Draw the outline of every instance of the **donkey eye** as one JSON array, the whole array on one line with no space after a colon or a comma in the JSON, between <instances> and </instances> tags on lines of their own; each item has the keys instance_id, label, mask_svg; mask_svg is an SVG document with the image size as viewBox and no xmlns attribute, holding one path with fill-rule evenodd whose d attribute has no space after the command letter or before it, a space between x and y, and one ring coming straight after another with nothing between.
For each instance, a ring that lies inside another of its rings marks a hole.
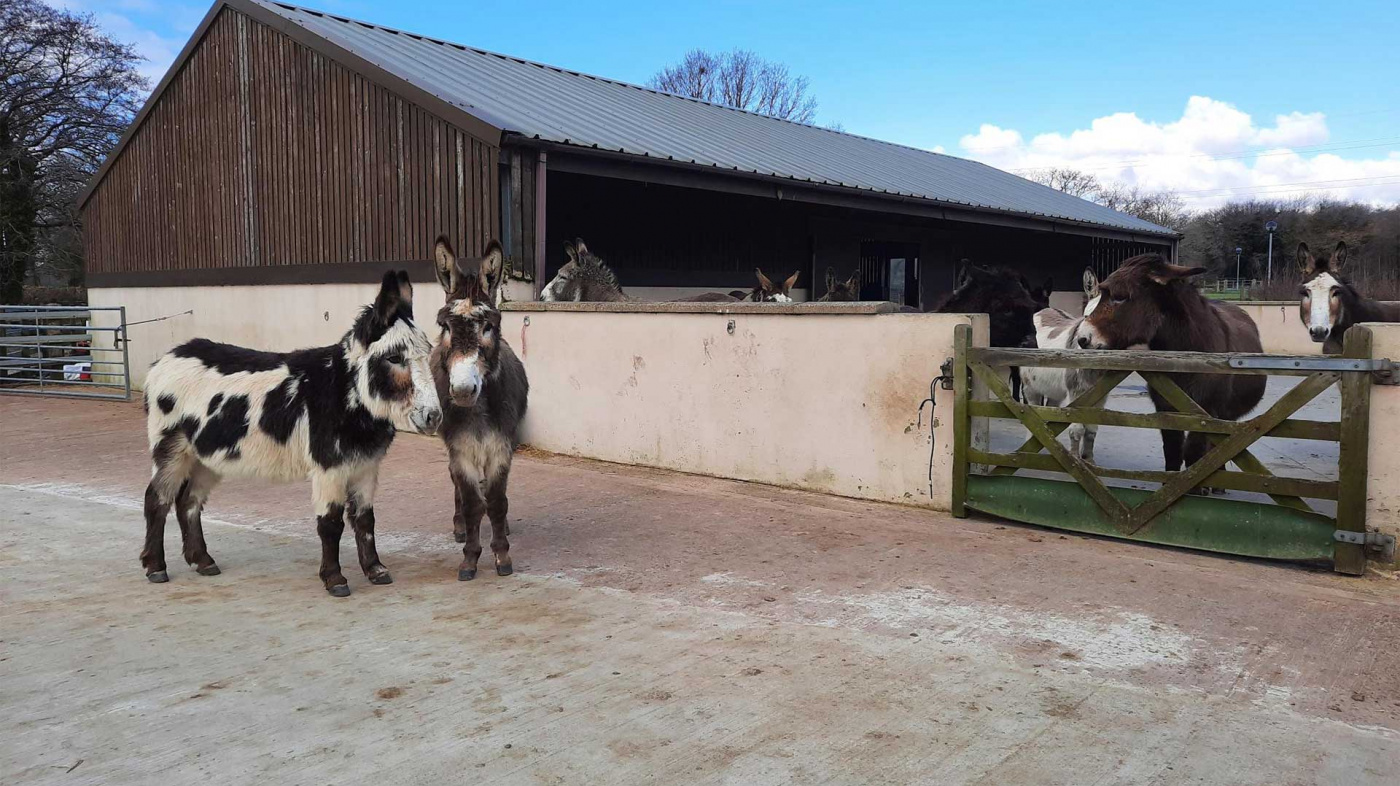
<instances>
[{"instance_id":1,"label":"donkey eye","mask_svg":"<svg viewBox=\"0 0 1400 786\"><path fill-rule=\"evenodd\" d=\"M385 359L390 363L398 365L403 365L405 361L402 353L394 353L386 356Z\"/></svg>"}]
</instances>

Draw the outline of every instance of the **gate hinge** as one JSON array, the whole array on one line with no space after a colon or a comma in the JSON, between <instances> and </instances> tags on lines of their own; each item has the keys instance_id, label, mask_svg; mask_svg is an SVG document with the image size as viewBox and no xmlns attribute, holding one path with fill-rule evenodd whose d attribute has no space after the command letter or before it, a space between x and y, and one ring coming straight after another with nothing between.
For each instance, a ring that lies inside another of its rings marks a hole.
<instances>
[{"instance_id":1,"label":"gate hinge","mask_svg":"<svg viewBox=\"0 0 1400 786\"><path fill-rule=\"evenodd\" d=\"M1333 536L1335 541L1365 546L1367 550L1375 552L1380 560L1384 562L1391 562L1395 561L1396 540L1395 536L1375 531L1362 532L1343 530L1335 530Z\"/></svg>"},{"instance_id":2,"label":"gate hinge","mask_svg":"<svg viewBox=\"0 0 1400 786\"><path fill-rule=\"evenodd\" d=\"M1297 357L1246 356L1244 357L1231 357L1228 362L1229 367L1243 369L1275 370L1331 371L1344 372L1366 371L1371 372L1377 376L1395 376L1395 366L1388 358Z\"/></svg>"}]
</instances>

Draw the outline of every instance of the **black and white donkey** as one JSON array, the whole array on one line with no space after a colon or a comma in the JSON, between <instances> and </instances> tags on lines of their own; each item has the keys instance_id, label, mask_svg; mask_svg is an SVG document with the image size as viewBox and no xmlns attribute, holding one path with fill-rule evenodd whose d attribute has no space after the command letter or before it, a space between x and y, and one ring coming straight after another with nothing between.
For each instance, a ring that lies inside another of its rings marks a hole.
<instances>
[{"instance_id":1,"label":"black and white donkey","mask_svg":"<svg viewBox=\"0 0 1400 786\"><path fill-rule=\"evenodd\" d=\"M413 320L412 289L406 272L387 272L374 303L364 308L339 344L285 353L265 352L199 339L182 344L155 361L147 377L145 395L153 477L145 492L146 542L140 558L150 582L168 582L163 535L168 511L174 506L183 539L185 560L204 576L220 572L207 550L200 513L213 487L224 476L251 476L286 482L310 477L322 553L320 577L331 596L345 597L351 593L340 566L339 543L347 518L354 532L361 566L371 584L389 584L393 579L378 557L374 539L374 499L380 465L398 429L433 435L444 418L429 362L433 344Z\"/></svg>"}]
</instances>

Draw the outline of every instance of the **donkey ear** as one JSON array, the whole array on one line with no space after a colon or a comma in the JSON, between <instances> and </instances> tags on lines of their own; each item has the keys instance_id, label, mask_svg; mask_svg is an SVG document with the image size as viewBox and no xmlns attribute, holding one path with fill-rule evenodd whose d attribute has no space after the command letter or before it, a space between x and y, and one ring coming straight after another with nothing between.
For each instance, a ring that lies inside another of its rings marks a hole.
<instances>
[{"instance_id":1,"label":"donkey ear","mask_svg":"<svg viewBox=\"0 0 1400 786\"><path fill-rule=\"evenodd\" d=\"M496 294L501 284L504 258L502 247L498 241L493 239L488 245L483 256L479 262L477 277L474 285L477 292L490 304L494 304Z\"/></svg>"},{"instance_id":2,"label":"donkey ear","mask_svg":"<svg viewBox=\"0 0 1400 786\"><path fill-rule=\"evenodd\" d=\"M570 263L574 263L577 262L578 256L578 251L574 241L566 241L564 245L564 249Z\"/></svg>"},{"instance_id":3,"label":"donkey ear","mask_svg":"<svg viewBox=\"0 0 1400 786\"><path fill-rule=\"evenodd\" d=\"M853 290L855 290L859 288L861 281L861 271L857 268L847 281L847 287Z\"/></svg>"},{"instance_id":4,"label":"donkey ear","mask_svg":"<svg viewBox=\"0 0 1400 786\"><path fill-rule=\"evenodd\" d=\"M1084 293L1091 299L1099 295L1099 280L1095 272L1090 268L1085 267L1082 277L1082 284Z\"/></svg>"},{"instance_id":5,"label":"donkey ear","mask_svg":"<svg viewBox=\"0 0 1400 786\"><path fill-rule=\"evenodd\" d=\"M1339 241L1333 253L1329 263L1329 268L1335 272L1340 272L1346 263L1348 252L1347 246L1344 241Z\"/></svg>"},{"instance_id":6,"label":"donkey ear","mask_svg":"<svg viewBox=\"0 0 1400 786\"><path fill-rule=\"evenodd\" d=\"M829 266L826 270L825 277L826 290L829 292L834 288L836 281L836 272L833 266Z\"/></svg>"},{"instance_id":7,"label":"donkey ear","mask_svg":"<svg viewBox=\"0 0 1400 786\"><path fill-rule=\"evenodd\" d=\"M577 255L581 258L588 254L588 250L584 242L581 238L575 238L574 245Z\"/></svg>"},{"instance_id":8,"label":"donkey ear","mask_svg":"<svg viewBox=\"0 0 1400 786\"><path fill-rule=\"evenodd\" d=\"M456 263L456 256L447 237L440 234L435 241L434 248L435 274L440 284L446 293L450 295L457 291L459 280Z\"/></svg>"},{"instance_id":9,"label":"donkey ear","mask_svg":"<svg viewBox=\"0 0 1400 786\"><path fill-rule=\"evenodd\" d=\"M776 291L776 288L773 284L764 274L760 268L755 268L756 276L761 289L769 292Z\"/></svg>"},{"instance_id":10,"label":"donkey ear","mask_svg":"<svg viewBox=\"0 0 1400 786\"><path fill-rule=\"evenodd\" d=\"M795 285L799 277L801 270L794 272L790 277L785 280L782 286L782 291L788 294Z\"/></svg>"},{"instance_id":11,"label":"donkey ear","mask_svg":"<svg viewBox=\"0 0 1400 786\"><path fill-rule=\"evenodd\" d=\"M405 309L410 316L412 307L411 292L411 285L408 284L406 271L398 271L388 270L384 275L379 292L376 297L373 306L375 319L382 325L387 326L398 316L403 315Z\"/></svg>"},{"instance_id":12,"label":"donkey ear","mask_svg":"<svg viewBox=\"0 0 1400 786\"><path fill-rule=\"evenodd\" d=\"M1297 263L1301 271L1306 275L1310 274L1315 270L1316 262L1308 246L1305 242L1300 242L1297 251Z\"/></svg>"},{"instance_id":13,"label":"donkey ear","mask_svg":"<svg viewBox=\"0 0 1400 786\"><path fill-rule=\"evenodd\" d=\"M1207 267L1187 267L1174 265L1167 263L1163 263L1154 268L1148 277L1159 285L1166 285L1177 280L1183 280L1207 272Z\"/></svg>"}]
</instances>

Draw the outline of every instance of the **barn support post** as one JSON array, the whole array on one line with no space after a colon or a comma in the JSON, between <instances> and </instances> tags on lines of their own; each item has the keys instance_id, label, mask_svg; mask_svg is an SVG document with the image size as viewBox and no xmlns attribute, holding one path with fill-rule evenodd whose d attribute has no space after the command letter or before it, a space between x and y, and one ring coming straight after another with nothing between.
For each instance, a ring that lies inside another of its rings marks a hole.
<instances>
[{"instance_id":1,"label":"barn support post","mask_svg":"<svg viewBox=\"0 0 1400 786\"><path fill-rule=\"evenodd\" d=\"M547 152L542 150L538 154L538 161L535 170L536 185L535 190L535 298L539 299L542 289L547 283L547 235L546 208Z\"/></svg>"}]
</instances>

